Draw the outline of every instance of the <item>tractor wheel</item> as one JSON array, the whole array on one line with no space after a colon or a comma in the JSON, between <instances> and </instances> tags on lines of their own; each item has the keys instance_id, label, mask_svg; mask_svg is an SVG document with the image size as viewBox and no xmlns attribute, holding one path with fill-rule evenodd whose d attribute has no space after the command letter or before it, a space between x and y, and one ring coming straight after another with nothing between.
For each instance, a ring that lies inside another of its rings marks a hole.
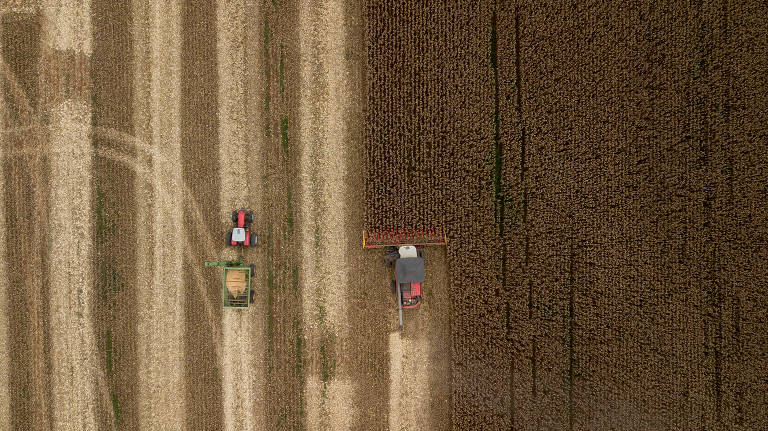
<instances>
[{"instance_id":1,"label":"tractor wheel","mask_svg":"<svg viewBox=\"0 0 768 431\"><path fill-rule=\"evenodd\" d=\"M254 220L254 215L253 211L251 211L247 213L246 219L248 223L252 223Z\"/></svg>"},{"instance_id":2,"label":"tractor wheel","mask_svg":"<svg viewBox=\"0 0 768 431\"><path fill-rule=\"evenodd\" d=\"M232 238L232 232L228 232L227 235L227 243L225 243L229 246L231 246Z\"/></svg>"},{"instance_id":3,"label":"tractor wheel","mask_svg":"<svg viewBox=\"0 0 768 431\"><path fill-rule=\"evenodd\" d=\"M390 284L391 289L391 293L395 295L396 295L396 290L397 286L396 281L391 281L391 286Z\"/></svg>"},{"instance_id":4,"label":"tractor wheel","mask_svg":"<svg viewBox=\"0 0 768 431\"><path fill-rule=\"evenodd\" d=\"M257 234L255 233L250 233L250 238L249 242L250 246L256 246L257 244Z\"/></svg>"},{"instance_id":5,"label":"tractor wheel","mask_svg":"<svg viewBox=\"0 0 768 431\"><path fill-rule=\"evenodd\" d=\"M238 213L237 211L233 211L232 214L232 222L237 222L237 217Z\"/></svg>"}]
</instances>

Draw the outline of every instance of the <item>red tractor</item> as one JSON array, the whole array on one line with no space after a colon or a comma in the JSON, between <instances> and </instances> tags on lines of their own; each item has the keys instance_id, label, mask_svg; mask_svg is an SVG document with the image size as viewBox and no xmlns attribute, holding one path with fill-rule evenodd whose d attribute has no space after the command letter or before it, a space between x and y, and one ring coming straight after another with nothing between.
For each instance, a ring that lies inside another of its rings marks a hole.
<instances>
[{"instance_id":1,"label":"red tractor","mask_svg":"<svg viewBox=\"0 0 768 431\"><path fill-rule=\"evenodd\" d=\"M254 219L254 215L253 211L248 211L244 208L232 212L232 222L235 223L235 227L231 231L227 233L227 245L231 245L256 246L257 242L257 237L256 233L250 232L249 227Z\"/></svg>"},{"instance_id":2,"label":"red tractor","mask_svg":"<svg viewBox=\"0 0 768 431\"><path fill-rule=\"evenodd\" d=\"M445 233L441 228L426 229L367 230L363 232L363 248L388 248L385 260L388 267L394 267L394 280L391 284L393 293L397 295L399 330L403 329L403 309L417 308L422 302L422 284L425 278L425 263L422 246L429 245L444 245L448 242Z\"/></svg>"}]
</instances>

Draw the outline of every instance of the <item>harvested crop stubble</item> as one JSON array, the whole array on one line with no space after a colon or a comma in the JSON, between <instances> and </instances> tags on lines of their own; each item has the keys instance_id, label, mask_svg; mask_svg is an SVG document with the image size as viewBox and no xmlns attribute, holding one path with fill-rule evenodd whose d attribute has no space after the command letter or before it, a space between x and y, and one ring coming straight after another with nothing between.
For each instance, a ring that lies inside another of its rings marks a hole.
<instances>
[{"instance_id":1,"label":"harvested crop stubble","mask_svg":"<svg viewBox=\"0 0 768 431\"><path fill-rule=\"evenodd\" d=\"M299 133L301 79L300 20L301 2L292 0L273 2L258 0L263 5L259 17L251 20L253 48L249 48L254 62L258 64L251 82L254 87L249 98L252 113L249 117L254 139L258 142L261 155L260 169L253 172L253 181L265 191L258 203L263 222L261 247L266 248L266 253L259 253L265 258L259 283L264 290L266 338L264 395L278 402L265 403L266 429L301 429L306 427L307 413L305 340L303 321L303 298L300 286L300 268L303 262L302 243L306 240L296 231L301 231L300 210L303 206L301 197L300 166L303 148Z\"/></svg>"},{"instance_id":2,"label":"harvested crop stubble","mask_svg":"<svg viewBox=\"0 0 768 431\"><path fill-rule=\"evenodd\" d=\"M11 343L9 339L10 333L9 328L10 318L9 307L10 303L8 293L8 268L4 258L0 262L0 429L11 429L11 402L9 389L10 351ZM0 168L5 169L5 136L8 125L7 104L5 94L5 83L6 79L4 71L0 69ZM0 172L0 256L6 256L6 235L5 182L4 175ZM3 64L3 39L2 35L3 31L2 17L0 17L0 64Z\"/></svg>"},{"instance_id":3,"label":"harvested crop stubble","mask_svg":"<svg viewBox=\"0 0 768 431\"><path fill-rule=\"evenodd\" d=\"M184 394L186 418L183 428L224 429L228 413L239 414L244 422L236 425L229 421L230 426L248 426L253 419L247 412L252 412L251 377L245 370L248 366L250 340L226 338L222 325L227 324L231 335L248 335L246 330L248 317L240 315L225 320L221 306L221 272L201 268L202 261L234 257L223 254L225 226L231 226L231 208L221 208L221 192L223 176L230 177L230 171L219 171L220 143L219 101L220 79L218 73L216 2L192 0L180 3L179 46L174 50L180 57L180 99L179 103L181 154L179 159L182 184L185 190L184 203L185 220L193 222L193 227L183 230L184 239L190 245L184 257L186 265L194 266L201 271L186 271L183 286L195 295L185 295L184 320ZM224 404L224 389L222 364L226 359L232 360L229 370L237 375L239 385L234 388L234 406ZM235 162L242 149L233 153L228 163L242 169L243 163ZM229 188L229 192L243 193L243 187Z\"/></svg>"},{"instance_id":4,"label":"harvested crop stubble","mask_svg":"<svg viewBox=\"0 0 768 431\"><path fill-rule=\"evenodd\" d=\"M136 180L147 185L146 165L140 166L136 155L145 153L145 148L136 149L133 136L134 70L132 63L133 38L130 4L105 0L91 0L91 12L93 39L90 75L93 87L92 130L91 142L95 151L94 155L91 205L94 235L94 278L97 292L94 313L96 320L96 340L100 351L99 372L100 420L102 429L115 425L127 429L138 429L138 413L132 406L137 404L136 311L136 276L138 250L145 250L137 247L137 198Z\"/></svg>"},{"instance_id":5,"label":"harvested crop stubble","mask_svg":"<svg viewBox=\"0 0 768 431\"><path fill-rule=\"evenodd\" d=\"M50 310L52 345L51 350L53 370L52 388L54 408L54 429L69 429L76 424L83 429L97 429L96 392L99 368L94 328L95 318L92 309L95 299L94 282L90 265L92 254L91 229L89 216L91 195L90 180L92 161L91 143L88 135L90 127L90 107L81 101L67 101L51 108L51 148L55 149L51 157L51 233L51 288L58 294L50 295Z\"/></svg>"},{"instance_id":6,"label":"harvested crop stubble","mask_svg":"<svg viewBox=\"0 0 768 431\"><path fill-rule=\"evenodd\" d=\"M299 12L302 86L300 113L302 199L302 304L308 356L306 397L308 426L312 428L333 429L350 427L356 420L357 413L352 402L356 388L349 376L349 367L344 358L342 347L349 337L351 328L343 312L343 302L337 299L347 295L349 275L349 231L337 228L347 220L347 186L345 179L348 168L349 148L345 142L348 134L347 113L351 105L351 96L346 79L350 72L344 53L347 34L343 30L345 11L343 1L329 1L321 7L302 1Z\"/></svg>"},{"instance_id":7,"label":"harvested crop stubble","mask_svg":"<svg viewBox=\"0 0 768 431\"><path fill-rule=\"evenodd\" d=\"M152 234L151 241L145 244L152 252L154 271L150 274L141 271L140 276L151 276L151 279L138 279L138 310L137 341L139 377L139 423L141 428L164 429L182 429L185 422L185 409L180 401L186 392L184 380L185 326L185 292L182 273L174 269L182 262L187 237L178 233L182 231L182 211L178 211L176 195L182 189L181 124L181 2L169 1L164 3L148 2L145 28L141 28L138 39L149 43L140 61L149 68L145 76L149 79L148 106L150 114L149 124L151 146L162 153L164 157L153 157L150 176L152 184L152 214L149 218ZM144 40L143 32L149 33Z\"/></svg>"}]
</instances>

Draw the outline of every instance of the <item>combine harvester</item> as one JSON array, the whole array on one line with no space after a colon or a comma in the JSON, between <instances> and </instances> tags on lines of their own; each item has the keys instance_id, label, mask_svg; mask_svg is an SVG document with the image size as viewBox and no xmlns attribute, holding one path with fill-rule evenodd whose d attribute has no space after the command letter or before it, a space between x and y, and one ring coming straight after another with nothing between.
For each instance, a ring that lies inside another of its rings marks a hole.
<instances>
[{"instance_id":1,"label":"combine harvester","mask_svg":"<svg viewBox=\"0 0 768 431\"><path fill-rule=\"evenodd\" d=\"M422 296L422 284L425 278L425 264L423 247L431 245L443 246L447 244L447 238L444 230L440 228L425 229L363 230L363 248L386 248L385 262L388 267L394 267L394 274L395 278L392 282L392 291L397 295L399 330L403 330L403 309L416 308L421 304Z\"/></svg>"}]
</instances>

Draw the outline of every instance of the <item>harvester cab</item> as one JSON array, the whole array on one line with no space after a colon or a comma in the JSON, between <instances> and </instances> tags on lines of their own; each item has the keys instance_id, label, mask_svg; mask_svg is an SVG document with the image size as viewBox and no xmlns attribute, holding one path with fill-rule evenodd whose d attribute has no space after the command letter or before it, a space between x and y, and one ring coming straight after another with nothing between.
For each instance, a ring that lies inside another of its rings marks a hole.
<instances>
[{"instance_id":1,"label":"harvester cab","mask_svg":"<svg viewBox=\"0 0 768 431\"><path fill-rule=\"evenodd\" d=\"M425 278L425 263L423 246L432 245L444 245L448 242L445 233L442 229L427 229L369 230L363 231L363 248L386 248L385 262L388 267L394 267L394 279L391 283L393 293L397 295L398 313L398 326L401 331L403 327L403 309L411 309L416 308L422 303L422 284Z\"/></svg>"},{"instance_id":2,"label":"harvester cab","mask_svg":"<svg viewBox=\"0 0 768 431\"><path fill-rule=\"evenodd\" d=\"M403 309L414 308L419 306L421 302L421 284L424 280L425 276L425 263L422 252L412 245L407 245L398 247L397 255L394 262L395 270L395 282L397 287L398 299Z\"/></svg>"}]
</instances>

